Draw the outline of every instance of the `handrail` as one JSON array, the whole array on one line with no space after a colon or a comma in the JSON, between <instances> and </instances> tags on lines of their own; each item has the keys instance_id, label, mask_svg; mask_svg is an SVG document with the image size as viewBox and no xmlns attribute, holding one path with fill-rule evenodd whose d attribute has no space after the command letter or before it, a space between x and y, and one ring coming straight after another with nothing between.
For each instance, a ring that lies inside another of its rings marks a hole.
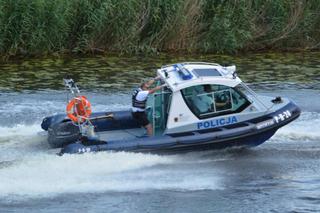
<instances>
[{"instance_id":1,"label":"handrail","mask_svg":"<svg viewBox=\"0 0 320 213\"><path fill-rule=\"evenodd\" d=\"M181 64L195 64L208 65L221 66L221 65L217 63L203 62L184 62Z\"/></svg>"},{"instance_id":2,"label":"handrail","mask_svg":"<svg viewBox=\"0 0 320 213\"><path fill-rule=\"evenodd\" d=\"M178 64L185 65L191 64L190 65L194 64L209 65L217 66L221 66L221 65L217 63L201 62L183 62ZM176 64L172 64L164 65L162 66L161 69L175 65L177 64L175 63Z\"/></svg>"}]
</instances>

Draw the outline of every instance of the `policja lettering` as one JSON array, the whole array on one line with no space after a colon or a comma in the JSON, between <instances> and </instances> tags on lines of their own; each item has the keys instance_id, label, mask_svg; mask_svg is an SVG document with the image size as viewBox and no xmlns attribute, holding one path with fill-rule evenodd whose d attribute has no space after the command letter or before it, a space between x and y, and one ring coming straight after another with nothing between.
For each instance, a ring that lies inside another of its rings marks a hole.
<instances>
[{"instance_id":1,"label":"policja lettering","mask_svg":"<svg viewBox=\"0 0 320 213\"><path fill-rule=\"evenodd\" d=\"M235 123L238 122L236 117L235 116L231 116L231 117L224 118L207 121L201 122L200 121L197 125L198 129L203 129L212 128L220 126L222 126Z\"/></svg>"}]
</instances>

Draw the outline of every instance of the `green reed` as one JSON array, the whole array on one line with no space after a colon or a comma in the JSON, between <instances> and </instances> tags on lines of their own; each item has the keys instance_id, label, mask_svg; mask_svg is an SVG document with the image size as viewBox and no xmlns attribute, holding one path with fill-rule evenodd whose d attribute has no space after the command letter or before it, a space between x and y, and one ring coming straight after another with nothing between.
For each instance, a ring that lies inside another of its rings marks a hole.
<instances>
[{"instance_id":1,"label":"green reed","mask_svg":"<svg viewBox=\"0 0 320 213\"><path fill-rule=\"evenodd\" d=\"M57 53L151 53L166 51L175 51L229 53L241 51L251 51L275 49L279 50L302 49L320 49L320 7L319 0L258 0L254 1L244 0L107 0L0 0L0 55L5 56L28 55L41 55Z\"/></svg>"}]
</instances>

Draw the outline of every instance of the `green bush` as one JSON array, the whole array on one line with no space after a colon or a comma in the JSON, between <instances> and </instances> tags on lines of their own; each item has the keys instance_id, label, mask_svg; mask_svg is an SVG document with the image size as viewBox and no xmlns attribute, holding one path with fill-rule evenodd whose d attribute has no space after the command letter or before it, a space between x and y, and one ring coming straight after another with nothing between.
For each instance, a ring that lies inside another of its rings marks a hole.
<instances>
[{"instance_id":1,"label":"green bush","mask_svg":"<svg viewBox=\"0 0 320 213\"><path fill-rule=\"evenodd\" d=\"M39 55L57 53L82 53L99 52L106 53L110 52L127 53L152 53L162 51L179 51L221 53L233 53L239 51L269 49L285 50L290 49L320 49L320 35L320 5L318 0L303 1L295 0L260 0L254 1L242 0L106 0L1 0L0 4L0 54L4 56L27 55Z\"/></svg>"}]
</instances>

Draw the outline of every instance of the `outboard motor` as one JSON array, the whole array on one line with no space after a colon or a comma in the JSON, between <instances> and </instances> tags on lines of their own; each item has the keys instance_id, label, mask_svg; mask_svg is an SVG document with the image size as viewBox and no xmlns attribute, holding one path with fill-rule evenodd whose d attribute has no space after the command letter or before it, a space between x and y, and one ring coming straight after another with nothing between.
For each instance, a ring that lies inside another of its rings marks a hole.
<instances>
[{"instance_id":1,"label":"outboard motor","mask_svg":"<svg viewBox=\"0 0 320 213\"><path fill-rule=\"evenodd\" d=\"M79 127L74 125L72 122L68 121L69 122L64 122L55 124L49 127L48 130L48 141L49 145L53 148L59 148L74 142L75 141L76 141L80 138L81 134L80 135Z\"/></svg>"}]
</instances>

